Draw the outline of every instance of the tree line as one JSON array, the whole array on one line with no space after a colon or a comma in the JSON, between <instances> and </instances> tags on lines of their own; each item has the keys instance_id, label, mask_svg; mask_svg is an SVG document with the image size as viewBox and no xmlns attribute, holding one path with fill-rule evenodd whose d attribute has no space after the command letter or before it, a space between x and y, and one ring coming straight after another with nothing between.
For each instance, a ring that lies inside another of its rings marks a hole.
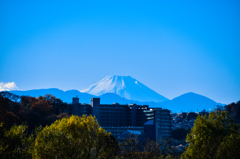
<instances>
[{"instance_id":1,"label":"tree line","mask_svg":"<svg viewBox=\"0 0 240 159\"><path fill-rule=\"evenodd\" d=\"M33 133L27 133L28 127L26 124L14 125L8 130L3 127L3 122L0 126L0 158L17 158L32 159L30 158L39 159L53 159L57 158L64 159L105 159L124 158L129 159L134 158L147 159L151 158L156 159L170 159L174 157L165 152L165 149L161 149L162 144L152 141L148 141L143 145L137 141L136 136L130 136L124 142L119 142L113 137L111 133L106 132L103 128L100 127L95 117L82 115L82 117L72 115L70 117L57 120L51 125L43 127L36 127Z\"/></svg>"},{"instance_id":2,"label":"tree line","mask_svg":"<svg viewBox=\"0 0 240 159\"><path fill-rule=\"evenodd\" d=\"M44 126L52 124L55 120L70 116L66 113L65 114L67 107L68 109L68 104L63 102L62 101L61 99L57 98L53 95L47 94L44 96L39 96L38 98L27 96L18 96L8 92L0 92L0 123L4 123L4 127L9 129L13 124L17 124L18 125L24 123L26 123L30 132L40 125L44 127Z\"/></svg>"}]
</instances>

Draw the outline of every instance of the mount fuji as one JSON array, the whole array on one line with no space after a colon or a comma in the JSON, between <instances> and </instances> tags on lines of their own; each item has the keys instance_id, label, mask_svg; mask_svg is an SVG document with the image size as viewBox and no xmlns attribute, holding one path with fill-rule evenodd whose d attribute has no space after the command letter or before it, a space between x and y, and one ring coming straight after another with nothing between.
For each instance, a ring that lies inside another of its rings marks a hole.
<instances>
[{"instance_id":1,"label":"mount fuji","mask_svg":"<svg viewBox=\"0 0 240 159\"><path fill-rule=\"evenodd\" d=\"M80 92L84 93L88 93L96 96L100 96L107 93L113 93L118 95L126 99L130 100L134 100L142 102L161 102L168 101L168 99L149 88L137 80L129 76L121 76L111 75L113 76L108 76L96 83L92 85L87 88L80 91Z\"/></svg>"}]
</instances>

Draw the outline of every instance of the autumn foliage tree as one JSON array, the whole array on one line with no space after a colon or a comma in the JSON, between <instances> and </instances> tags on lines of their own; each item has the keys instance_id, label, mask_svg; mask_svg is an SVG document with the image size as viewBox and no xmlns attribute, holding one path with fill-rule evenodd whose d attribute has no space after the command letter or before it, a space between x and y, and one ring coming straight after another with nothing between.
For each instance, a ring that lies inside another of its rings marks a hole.
<instances>
[{"instance_id":1,"label":"autumn foliage tree","mask_svg":"<svg viewBox=\"0 0 240 159\"><path fill-rule=\"evenodd\" d=\"M240 123L240 101L237 101L239 102L229 104L226 106L225 107L225 108L231 116L233 119L239 123Z\"/></svg>"},{"instance_id":2,"label":"autumn foliage tree","mask_svg":"<svg viewBox=\"0 0 240 159\"><path fill-rule=\"evenodd\" d=\"M9 129L13 124L20 124L24 122L28 124L30 131L36 129L34 128L41 125L43 126L52 124L55 120L60 119L64 117L68 117L68 116L65 112L68 107L67 103L62 102L62 100L55 97L55 96L48 94L44 96L39 96L38 98L27 96L21 96L21 97L8 92L0 92L0 123L4 123L4 125L3 126Z\"/></svg>"},{"instance_id":3,"label":"autumn foliage tree","mask_svg":"<svg viewBox=\"0 0 240 159\"><path fill-rule=\"evenodd\" d=\"M14 103L10 100L6 98L4 98L1 94L0 96L0 123L4 123L5 124L4 126L8 128L10 128L14 123L19 124L20 124L20 120L18 116L12 112L10 111L9 111Z\"/></svg>"}]
</instances>

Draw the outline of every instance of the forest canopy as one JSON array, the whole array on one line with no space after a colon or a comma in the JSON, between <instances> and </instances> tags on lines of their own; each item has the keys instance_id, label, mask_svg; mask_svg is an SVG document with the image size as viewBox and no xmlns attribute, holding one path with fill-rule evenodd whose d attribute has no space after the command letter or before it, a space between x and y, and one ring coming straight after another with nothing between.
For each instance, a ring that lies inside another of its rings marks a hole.
<instances>
[{"instance_id":1,"label":"forest canopy","mask_svg":"<svg viewBox=\"0 0 240 159\"><path fill-rule=\"evenodd\" d=\"M14 124L18 124L27 123L27 124L32 132L36 127L41 126L39 125L44 126L52 124L55 120L60 119L64 117L68 117L69 116L65 112L68 107L67 103L62 102L62 100L52 95L48 94L44 96L39 96L38 98L27 96L19 96L12 94L8 92L0 92L0 123L4 123L3 127L9 128Z\"/></svg>"}]
</instances>

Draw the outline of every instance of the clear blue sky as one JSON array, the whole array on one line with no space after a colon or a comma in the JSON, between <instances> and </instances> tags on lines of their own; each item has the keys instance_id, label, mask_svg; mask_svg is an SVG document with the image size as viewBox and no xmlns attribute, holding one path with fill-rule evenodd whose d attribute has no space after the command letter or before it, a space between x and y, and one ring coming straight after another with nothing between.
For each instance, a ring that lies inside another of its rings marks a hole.
<instances>
[{"instance_id":1,"label":"clear blue sky","mask_svg":"<svg viewBox=\"0 0 240 159\"><path fill-rule=\"evenodd\" d=\"M76 89L80 90L100 80L108 75L130 75L160 94L170 99L188 92L194 92L208 97L218 102L227 103L240 101L240 1L223 1L137 1L91 1L86 2L72 1L18 1L0 0L0 82L15 82L18 88L24 90L46 88L58 88L63 90Z\"/></svg>"}]
</instances>

